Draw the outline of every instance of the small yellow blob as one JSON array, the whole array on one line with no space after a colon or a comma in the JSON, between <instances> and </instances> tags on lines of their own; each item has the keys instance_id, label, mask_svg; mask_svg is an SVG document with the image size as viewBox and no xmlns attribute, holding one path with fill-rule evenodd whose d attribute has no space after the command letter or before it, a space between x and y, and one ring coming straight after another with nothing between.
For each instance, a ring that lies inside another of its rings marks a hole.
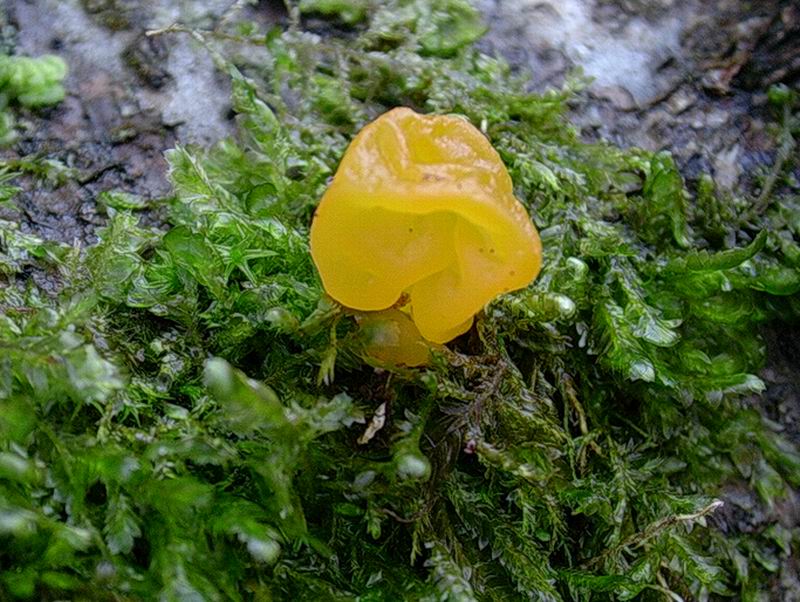
<instances>
[{"instance_id":1,"label":"small yellow blob","mask_svg":"<svg viewBox=\"0 0 800 602\"><path fill-rule=\"evenodd\" d=\"M476 312L499 294L526 287L538 274L541 264L541 245L539 236L522 204L513 196L512 182L502 160L483 134L464 119L455 116L421 115L407 108L394 108L363 128L348 147L331 184L319 204L311 228L311 253L328 294L347 308L369 311L393 308L403 294L408 298L406 309L424 339L442 344L469 330Z\"/></svg>"},{"instance_id":2,"label":"small yellow blob","mask_svg":"<svg viewBox=\"0 0 800 602\"><path fill-rule=\"evenodd\" d=\"M356 320L359 325L359 334L364 347L365 354L383 366L390 368L400 366L414 367L426 365L430 359L431 344L424 339L408 314L396 309L390 309L376 312L356 312Z\"/></svg>"}]
</instances>

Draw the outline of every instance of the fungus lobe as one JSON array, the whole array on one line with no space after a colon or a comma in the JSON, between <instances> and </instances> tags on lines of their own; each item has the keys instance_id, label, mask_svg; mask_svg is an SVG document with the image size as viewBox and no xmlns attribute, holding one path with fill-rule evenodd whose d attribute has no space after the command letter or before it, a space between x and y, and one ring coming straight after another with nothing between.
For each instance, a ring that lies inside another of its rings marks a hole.
<instances>
[{"instance_id":1,"label":"fungus lobe","mask_svg":"<svg viewBox=\"0 0 800 602\"><path fill-rule=\"evenodd\" d=\"M401 309L409 313L424 339L443 344L468 330L476 313L497 295L527 286L540 272L542 243L523 205L514 197L511 179L498 154L480 131L459 116L421 115L407 108L395 108L364 127L351 142L330 185L320 203L311 227L311 252L327 294L346 307L367 311L383 310L395 306L402 297L408 301Z\"/></svg>"}]
</instances>

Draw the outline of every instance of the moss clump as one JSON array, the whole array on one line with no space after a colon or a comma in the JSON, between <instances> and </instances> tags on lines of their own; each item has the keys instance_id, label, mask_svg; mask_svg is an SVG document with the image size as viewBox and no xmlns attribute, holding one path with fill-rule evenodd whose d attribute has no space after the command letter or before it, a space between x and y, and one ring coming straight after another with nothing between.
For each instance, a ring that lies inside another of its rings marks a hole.
<instances>
[{"instance_id":1,"label":"moss clump","mask_svg":"<svg viewBox=\"0 0 800 602\"><path fill-rule=\"evenodd\" d=\"M8 108L11 103L16 103L24 107L42 107L56 104L64 98L65 91L62 84L67 72L67 66L59 56L47 55L35 58L20 56L0 55L0 144L8 144L15 138L13 117Z\"/></svg>"},{"instance_id":2,"label":"moss clump","mask_svg":"<svg viewBox=\"0 0 800 602\"><path fill-rule=\"evenodd\" d=\"M322 39L295 27L268 34L260 55L228 65L240 135L209 149L178 147L167 154L173 186L167 232L140 227L136 215L119 203L94 246L83 250L44 244L8 223L0 223L0 308L0 590L5 597L42 599L287 600L586 600L743 595L756 598L780 559L797 553L797 533L777 523L763 525L746 537L727 537L704 523L728 479L749 479L766 504L775 504L800 483L799 451L744 401L765 387L755 374L764 360L759 324L798 322L800 285L796 189L752 209L751 199L721 197L707 179L694 200L669 156L581 142L563 114L572 89L532 95L503 63L468 47L432 54L418 34L448 2L390 0L368 14L355 40ZM359 356L364 345L353 318L324 296L308 252L308 229L313 210L351 137L370 119L399 104L427 112L462 114L486 133L510 170L517 194L534 215L545 246L544 269L534 285L490 304L471 330L423 370L376 372ZM42 294L25 275L32 266L59 271L65 286L57 298ZM797 132L796 106L788 107L784 122L789 138Z\"/></svg>"},{"instance_id":3,"label":"moss clump","mask_svg":"<svg viewBox=\"0 0 800 602\"><path fill-rule=\"evenodd\" d=\"M91 15L104 27L112 31L130 30L133 26L132 19L136 4L125 0L80 0L86 12Z\"/></svg>"}]
</instances>

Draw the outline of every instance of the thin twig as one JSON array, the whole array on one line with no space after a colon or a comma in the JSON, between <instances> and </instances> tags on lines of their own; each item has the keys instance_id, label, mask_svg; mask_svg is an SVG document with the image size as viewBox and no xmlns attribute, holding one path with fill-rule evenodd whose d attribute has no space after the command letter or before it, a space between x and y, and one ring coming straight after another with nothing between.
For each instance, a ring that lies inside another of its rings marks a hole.
<instances>
[{"instance_id":1,"label":"thin twig","mask_svg":"<svg viewBox=\"0 0 800 602\"><path fill-rule=\"evenodd\" d=\"M150 30L145 31L145 36L150 37L166 34L167 33L180 32L184 33L188 31L185 27L177 23L174 23L166 27Z\"/></svg>"},{"instance_id":2,"label":"thin twig","mask_svg":"<svg viewBox=\"0 0 800 602\"><path fill-rule=\"evenodd\" d=\"M259 45L263 44L263 38L255 36L249 37L233 34L217 30L202 30L190 28L179 23L174 23L168 26L156 29L145 31L145 35L149 37L157 36L172 33L180 33L189 34L206 47L208 48L207 38L229 41L244 44L250 44Z\"/></svg>"},{"instance_id":3,"label":"thin twig","mask_svg":"<svg viewBox=\"0 0 800 602\"><path fill-rule=\"evenodd\" d=\"M415 512L409 517L404 517L389 508L379 508L378 511L393 518L399 522L409 524L417 521L428 514L433 506L434 500L428 499L419 510Z\"/></svg>"},{"instance_id":4,"label":"thin twig","mask_svg":"<svg viewBox=\"0 0 800 602\"><path fill-rule=\"evenodd\" d=\"M749 216L750 218L754 218L760 215L768 208L772 201L771 196L774 188L783 170L786 163L790 158L791 154L795 147L795 142L791 132L791 112L788 103L783 106L783 122L780 136L781 144L777 152L775 162L765 181L761 192L752 207Z\"/></svg>"},{"instance_id":5,"label":"thin twig","mask_svg":"<svg viewBox=\"0 0 800 602\"><path fill-rule=\"evenodd\" d=\"M588 427L585 413L577 397L577 393L573 385L573 381L571 376L565 372L562 375L561 380L565 390L566 395L578 417L579 427L582 435L588 435Z\"/></svg>"},{"instance_id":6,"label":"thin twig","mask_svg":"<svg viewBox=\"0 0 800 602\"><path fill-rule=\"evenodd\" d=\"M219 30L230 23L247 4L254 4L253 0L235 0L223 13L218 22L215 28L215 32Z\"/></svg>"},{"instance_id":7,"label":"thin twig","mask_svg":"<svg viewBox=\"0 0 800 602\"><path fill-rule=\"evenodd\" d=\"M678 524L690 522L697 520L715 511L725 504L720 500L714 500L710 504L696 512L688 514L671 515L657 520L647 526L644 530L629 537L619 544L604 551L604 552L584 563L585 566L590 567L595 566L607 557L629 547L635 548L639 547L666 529Z\"/></svg>"},{"instance_id":8,"label":"thin twig","mask_svg":"<svg viewBox=\"0 0 800 602\"><path fill-rule=\"evenodd\" d=\"M228 63L216 49L211 46L206 37L206 35L213 37L227 37L226 34L209 31L202 31L190 28L178 23L173 24L164 28L146 31L145 36L151 36L162 35L168 33L182 33L189 34L204 47L211 57L217 69L223 72L227 71Z\"/></svg>"},{"instance_id":9,"label":"thin twig","mask_svg":"<svg viewBox=\"0 0 800 602\"><path fill-rule=\"evenodd\" d=\"M574 387L572 377L564 371L561 376L561 381L563 386L563 390L568 400L577 414L579 427L581 433L585 438L589 433L585 412L577 396L577 393ZM589 440L588 444L594 452L601 456L603 455L602 451L598 444L593 440Z\"/></svg>"}]
</instances>

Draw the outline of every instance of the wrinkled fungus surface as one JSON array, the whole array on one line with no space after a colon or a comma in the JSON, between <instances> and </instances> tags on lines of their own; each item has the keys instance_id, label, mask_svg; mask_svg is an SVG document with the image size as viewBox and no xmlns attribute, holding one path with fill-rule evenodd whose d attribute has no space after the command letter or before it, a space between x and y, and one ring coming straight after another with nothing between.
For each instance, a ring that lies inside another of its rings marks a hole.
<instances>
[{"instance_id":1,"label":"wrinkled fungus surface","mask_svg":"<svg viewBox=\"0 0 800 602\"><path fill-rule=\"evenodd\" d=\"M474 315L488 302L500 294L527 286L541 269L541 246L538 234L523 206L514 196L510 177L498 154L480 131L459 116L420 115L405 107L391 110L363 128L350 144L329 187L319 204L311 229L311 251L327 293L344 306L361 310L384 310L407 298L405 307L424 338L437 343L447 342L470 328Z\"/></svg>"}]
</instances>

